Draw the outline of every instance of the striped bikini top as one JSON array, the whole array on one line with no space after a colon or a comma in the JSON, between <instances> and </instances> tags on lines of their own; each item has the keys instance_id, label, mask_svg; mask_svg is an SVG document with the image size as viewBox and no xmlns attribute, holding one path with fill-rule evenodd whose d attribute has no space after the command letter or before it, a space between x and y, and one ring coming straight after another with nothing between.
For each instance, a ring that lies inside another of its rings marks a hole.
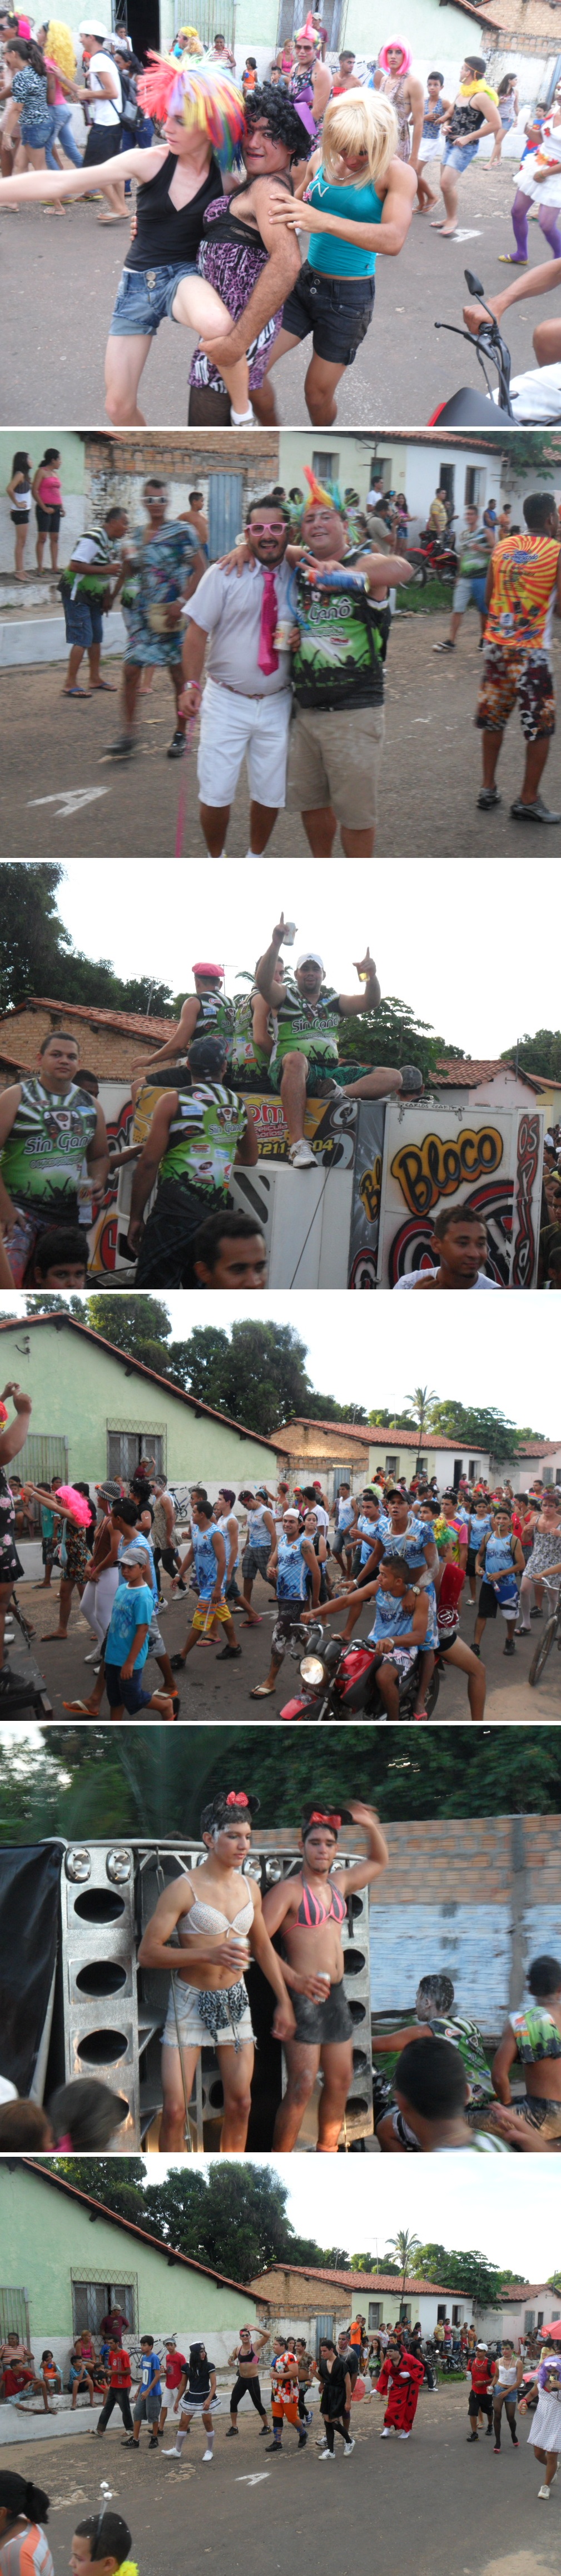
<instances>
[{"instance_id":1,"label":"striped bikini top","mask_svg":"<svg viewBox=\"0 0 561 2576\"><path fill-rule=\"evenodd\" d=\"M253 1901L249 1893L247 1902L231 1922L222 1912L195 1898L192 1908L178 1919L178 1930L180 1934L194 1935L207 1932L213 1935L225 1931L231 1931L240 1935L247 1934L250 1930L254 1914Z\"/></svg>"},{"instance_id":2,"label":"striped bikini top","mask_svg":"<svg viewBox=\"0 0 561 2576\"><path fill-rule=\"evenodd\" d=\"M335 1885L330 1886L330 1905L326 1906L318 1895L314 1893L308 1883L302 1882L302 1896L296 1919L299 1925L308 1928L316 1928L330 1918L340 1924L345 1920L347 1911L346 1904Z\"/></svg>"}]
</instances>

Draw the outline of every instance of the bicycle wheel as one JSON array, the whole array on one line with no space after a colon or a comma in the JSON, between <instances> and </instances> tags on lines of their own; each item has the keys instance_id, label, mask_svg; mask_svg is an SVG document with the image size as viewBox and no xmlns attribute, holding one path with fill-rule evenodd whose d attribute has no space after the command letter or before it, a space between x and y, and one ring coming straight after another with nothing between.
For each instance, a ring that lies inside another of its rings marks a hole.
<instances>
[{"instance_id":1,"label":"bicycle wheel","mask_svg":"<svg viewBox=\"0 0 561 2576\"><path fill-rule=\"evenodd\" d=\"M544 1670L555 1637L557 1625L557 1614L551 1616L546 1625L543 1636L533 1657L528 1676L529 1686L534 1687L540 1679Z\"/></svg>"}]
</instances>

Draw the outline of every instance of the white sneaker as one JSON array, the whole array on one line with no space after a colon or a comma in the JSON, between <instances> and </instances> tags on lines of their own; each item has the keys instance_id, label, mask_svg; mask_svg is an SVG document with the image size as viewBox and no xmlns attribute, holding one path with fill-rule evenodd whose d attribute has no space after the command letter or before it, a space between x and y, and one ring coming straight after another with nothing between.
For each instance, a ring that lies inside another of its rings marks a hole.
<instances>
[{"instance_id":1,"label":"white sneaker","mask_svg":"<svg viewBox=\"0 0 561 2576\"><path fill-rule=\"evenodd\" d=\"M380 2438L384 2439L391 2438L394 2433L396 2428L392 2426L383 2428Z\"/></svg>"},{"instance_id":2,"label":"white sneaker","mask_svg":"<svg viewBox=\"0 0 561 2576\"><path fill-rule=\"evenodd\" d=\"M398 2431L398 2438L405 2440L410 2438L410 2434L409 2431Z\"/></svg>"},{"instance_id":3,"label":"white sneaker","mask_svg":"<svg viewBox=\"0 0 561 2576\"><path fill-rule=\"evenodd\" d=\"M331 2452L327 2447L318 2453L318 2458L322 2461L334 2461L334 2452Z\"/></svg>"},{"instance_id":4,"label":"white sneaker","mask_svg":"<svg viewBox=\"0 0 561 2576\"><path fill-rule=\"evenodd\" d=\"M180 2458L182 2454L181 2450L177 2444L168 2451L163 2451L161 2456L165 2458L170 2457L176 2457Z\"/></svg>"},{"instance_id":5,"label":"white sneaker","mask_svg":"<svg viewBox=\"0 0 561 2576\"><path fill-rule=\"evenodd\" d=\"M544 2484L540 2488L538 2492L538 2500L545 2500L549 2501L550 2494L550 2490L548 2486Z\"/></svg>"},{"instance_id":6,"label":"white sneaker","mask_svg":"<svg viewBox=\"0 0 561 2576\"><path fill-rule=\"evenodd\" d=\"M345 2443L344 2448L344 2456L349 2456L354 2449L355 2446L354 2439L349 2438Z\"/></svg>"},{"instance_id":7,"label":"white sneaker","mask_svg":"<svg viewBox=\"0 0 561 2576\"><path fill-rule=\"evenodd\" d=\"M203 2464L213 2460L213 2448L211 2447L206 2449L205 2453L203 2455Z\"/></svg>"},{"instance_id":8,"label":"white sneaker","mask_svg":"<svg viewBox=\"0 0 561 2576\"><path fill-rule=\"evenodd\" d=\"M318 1162L307 1139L303 1138L289 1147L289 1160L294 1168L319 1167Z\"/></svg>"}]
</instances>

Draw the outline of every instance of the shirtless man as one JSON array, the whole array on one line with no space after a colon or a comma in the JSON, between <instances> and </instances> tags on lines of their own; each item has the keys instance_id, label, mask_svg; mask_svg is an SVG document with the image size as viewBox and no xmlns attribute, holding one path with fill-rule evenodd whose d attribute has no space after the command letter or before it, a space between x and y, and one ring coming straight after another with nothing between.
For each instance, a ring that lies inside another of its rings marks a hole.
<instances>
[{"instance_id":1,"label":"shirtless man","mask_svg":"<svg viewBox=\"0 0 561 2576\"><path fill-rule=\"evenodd\" d=\"M42 2395L45 2412L55 2414L55 2408L49 2405L47 2386L44 2378L36 2373L32 2350L20 2338L15 2330L11 2330L0 2348L0 2361L5 2396L14 2398L16 2411L27 2411L21 2404L21 2398L37 2393Z\"/></svg>"},{"instance_id":2,"label":"shirtless man","mask_svg":"<svg viewBox=\"0 0 561 2576\"><path fill-rule=\"evenodd\" d=\"M160 2150L184 2147L186 2114L201 2048L215 2044L224 2094L224 2115L221 2138L221 2152L244 2151L251 2103L254 2045L250 2010L243 1978L251 1958L256 1958L276 1997L272 2032L283 2042L290 2039L296 2023L283 1972L270 1940L257 1879L240 1874L251 1848L251 1821L260 1801L232 1791L218 1793L201 1815L201 1834L208 1856L196 1873L196 1892L186 1873L167 1885L144 1932L138 1955L139 1966L173 1972L162 2050L163 2111L159 2140ZM167 1946L176 1930L183 1964L176 1968L177 1950Z\"/></svg>"},{"instance_id":3,"label":"shirtless man","mask_svg":"<svg viewBox=\"0 0 561 2576\"><path fill-rule=\"evenodd\" d=\"M271 1936L282 1930L285 1958L284 1973L294 2007L296 2028L284 2044L289 2079L275 2123L274 2146L276 2151L291 2151L296 2145L305 2111L321 2068L323 2083L319 2099L317 2152L337 2152L352 2077L353 2024L343 1985L344 1963L341 1935L349 1893L369 1886L387 1865L388 1851L374 1808L351 1799L344 1817L359 1826L367 1841L367 1854L347 1868L334 1869L341 1816L327 1813L319 1800L306 1809L301 1834L303 1866L297 1877L287 1877L266 1892L263 1909L266 1926Z\"/></svg>"}]
</instances>

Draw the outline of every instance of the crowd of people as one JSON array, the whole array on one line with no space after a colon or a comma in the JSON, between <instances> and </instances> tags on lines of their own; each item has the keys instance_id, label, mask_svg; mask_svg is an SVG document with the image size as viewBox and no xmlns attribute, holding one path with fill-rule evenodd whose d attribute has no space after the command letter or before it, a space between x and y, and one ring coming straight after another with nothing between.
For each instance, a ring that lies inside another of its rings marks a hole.
<instances>
[{"instance_id":1,"label":"crowd of people","mask_svg":"<svg viewBox=\"0 0 561 2576\"><path fill-rule=\"evenodd\" d=\"M387 40L372 59L360 61L348 47L330 59L321 15L310 10L301 28L272 56L263 79L251 54L241 70L220 31L205 48L194 28L182 31L166 58L150 53L142 66L124 33L109 34L98 20L82 21L77 44L66 22L52 21L32 31L31 21L3 12L2 203L45 202L62 211L68 198L93 195L104 207L97 222L133 221L109 341L105 396L110 419L139 422L138 388L152 339L166 317L201 333L190 376L190 421L215 425L245 417L267 424L276 418L271 368L304 340L313 343L305 381L306 408L314 425L335 420L337 387L363 344L373 317L377 258L402 253L414 210L421 216L438 206L433 182L438 164L445 212L430 219L443 240L458 230L458 183L489 138L492 169L520 114L516 74L506 72L495 89L482 54L465 57L455 97L447 98L443 72L430 69L426 85L415 72L406 39ZM561 248L556 130L561 112L558 89L549 110L531 109L521 132L522 160L513 216L516 264L526 261L527 215L534 203L555 260ZM83 157L72 120L77 106L88 124Z\"/></svg>"},{"instance_id":2,"label":"crowd of people","mask_svg":"<svg viewBox=\"0 0 561 2576\"><path fill-rule=\"evenodd\" d=\"M481 1646L488 1621L504 1620L506 1658L556 1598L561 1578L561 1490L536 1479L528 1492L514 1494L511 1483L465 1480L443 1493L421 1473L397 1481L381 1467L359 1494L342 1482L333 1508L318 1479L306 1486L279 1476L276 1489L222 1486L213 1501L202 1483L189 1488L189 1504L179 1520L177 1498L151 1460L142 1458L128 1485L114 1479L91 1492L87 1481L41 1487L8 1473L28 1437L32 1404L23 1390L10 1382L2 1397L0 1437L0 1619L2 1634L14 1586L23 1573L16 1537L29 1536L39 1515L44 1569L41 1589L50 1589L54 1562L61 1569L57 1626L41 1641L66 1643L74 1592L93 1639L88 1656L96 1668L91 1697L64 1703L70 1713L97 1718L107 1701L112 1718L140 1718L149 1710L167 1722L180 1716L179 1680L194 1649L220 1647L221 1662L243 1657L233 1621L239 1615L249 1630L261 1623L251 1596L257 1576L268 1586L275 1606L268 1671L249 1693L255 1702L274 1698L285 1653L304 1641L310 1622L343 1619L338 1635L349 1643L366 1604L380 1695L387 1716L398 1717L401 1685L411 1671L415 1676L415 1715L423 1717L437 1655L465 1672L470 1715L477 1721L484 1715L486 1678ZM177 1593L194 1595L184 1644L170 1657L165 1651L159 1621ZM460 1636L461 1613L476 1611L472 1646ZM145 1688L149 1656L158 1664L163 1688ZM10 1422L6 1398L12 1397L15 1415ZM7 1666L4 1688L13 1686Z\"/></svg>"}]
</instances>

